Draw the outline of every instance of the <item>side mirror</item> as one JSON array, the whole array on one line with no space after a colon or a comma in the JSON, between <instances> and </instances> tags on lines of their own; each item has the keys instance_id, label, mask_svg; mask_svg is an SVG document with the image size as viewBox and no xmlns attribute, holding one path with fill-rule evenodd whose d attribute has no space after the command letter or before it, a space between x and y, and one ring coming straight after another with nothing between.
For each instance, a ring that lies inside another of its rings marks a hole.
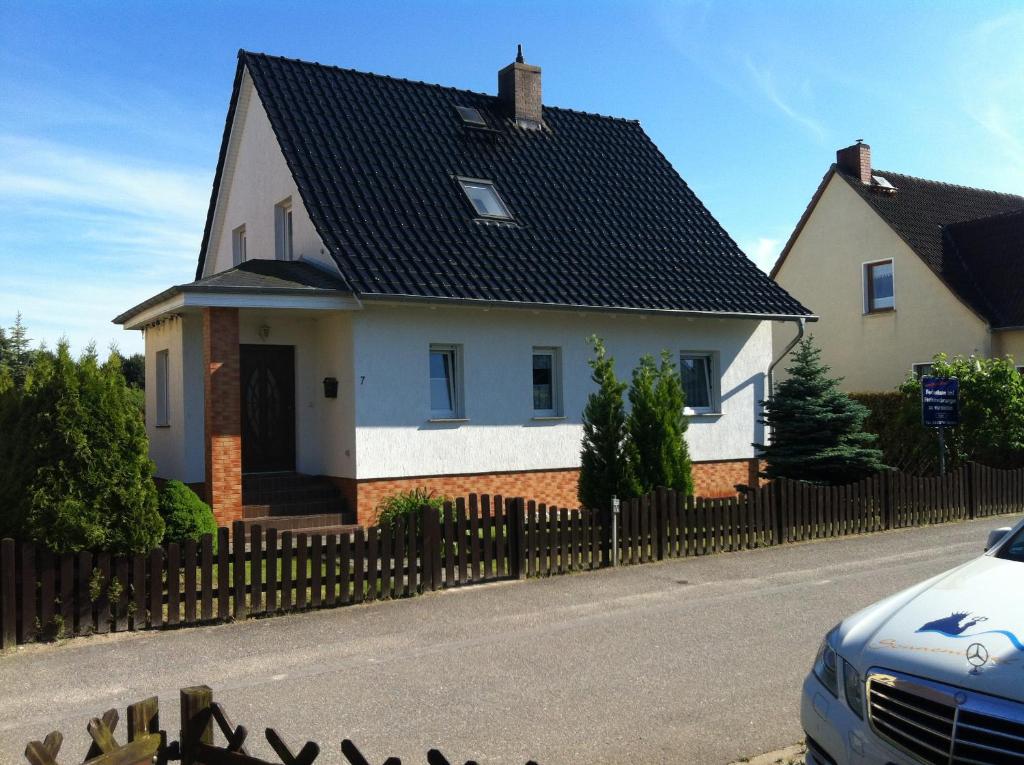
<instances>
[{"instance_id":1,"label":"side mirror","mask_svg":"<svg viewBox=\"0 0 1024 765\"><path fill-rule=\"evenodd\" d=\"M1002 528L994 529L989 531L985 550L986 552L1001 542L1004 537L1012 530L1011 527L1000 527Z\"/></svg>"}]
</instances>

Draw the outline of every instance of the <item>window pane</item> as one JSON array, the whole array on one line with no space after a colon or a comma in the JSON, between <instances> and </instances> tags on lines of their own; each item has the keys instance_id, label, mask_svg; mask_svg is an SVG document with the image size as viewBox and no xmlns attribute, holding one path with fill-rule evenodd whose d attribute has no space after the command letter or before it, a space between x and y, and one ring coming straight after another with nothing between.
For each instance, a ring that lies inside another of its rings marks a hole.
<instances>
[{"instance_id":1,"label":"window pane","mask_svg":"<svg viewBox=\"0 0 1024 765\"><path fill-rule=\"evenodd\" d=\"M492 186L488 184L475 183L463 181L462 186L478 214L483 215L507 218L511 217Z\"/></svg>"},{"instance_id":2,"label":"window pane","mask_svg":"<svg viewBox=\"0 0 1024 765\"><path fill-rule=\"evenodd\" d=\"M710 391L710 358L705 356L683 356L681 360L681 376L685 399L685 405L690 408L711 408Z\"/></svg>"},{"instance_id":3,"label":"window pane","mask_svg":"<svg viewBox=\"0 0 1024 765\"><path fill-rule=\"evenodd\" d=\"M893 267L891 262L871 266L872 293L873 299L873 308L890 308L894 307Z\"/></svg>"},{"instance_id":4,"label":"window pane","mask_svg":"<svg viewBox=\"0 0 1024 765\"><path fill-rule=\"evenodd\" d=\"M430 381L431 409L435 412L453 413L454 409L453 392L453 351L430 351Z\"/></svg>"},{"instance_id":5,"label":"window pane","mask_svg":"<svg viewBox=\"0 0 1024 765\"><path fill-rule=\"evenodd\" d=\"M533 405L535 410L554 410L553 384L553 354L533 354Z\"/></svg>"}]
</instances>

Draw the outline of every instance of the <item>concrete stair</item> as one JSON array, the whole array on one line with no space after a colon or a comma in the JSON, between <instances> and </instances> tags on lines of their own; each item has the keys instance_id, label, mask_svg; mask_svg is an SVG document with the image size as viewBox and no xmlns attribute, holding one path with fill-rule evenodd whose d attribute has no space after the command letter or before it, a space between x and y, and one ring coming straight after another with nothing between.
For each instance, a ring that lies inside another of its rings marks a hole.
<instances>
[{"instance_id":1,"label":"concrete stair","mask_svg":"<svg viewBox=\"0 0 1024 765\"><path fill-rule=\"evenodd\" d=\"M354 513L345 506L345 501L337 487L325 478L294 473L243 475L243 522L247 530L256 523L264 529L275 528L279 531L288 531L314 534L343 533L355 526Z\"/></svg>"}]
</instances>

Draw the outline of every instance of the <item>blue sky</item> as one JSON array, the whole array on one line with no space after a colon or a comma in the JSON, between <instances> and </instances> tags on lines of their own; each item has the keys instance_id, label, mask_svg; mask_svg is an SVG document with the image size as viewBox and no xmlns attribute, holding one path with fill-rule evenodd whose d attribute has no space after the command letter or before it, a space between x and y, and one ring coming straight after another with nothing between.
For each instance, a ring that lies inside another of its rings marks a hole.
<instances>
[{"instance_id":1,"label":"blue sky","mask_svg":"<svg viewBox=\"0 0 1024 765\"><path fill-rule=\"evenodd\" d=\"M876 167L957 183L1024 194L1024 4L990 2L734 2L618 3L590 2L302 3L53 3L4 1L0 8L0 325L8 326L20 309L34 339L53 344L64 334L77 350L90 341L141 350L141 337L109 324L117 312L193 275L238 47L494 93L497 73L522 41L528 61L542 66L545 103L639 119L659 147L751 258L769 269L839 147L864 137L872 146Z\"/></svg>"}]
</instances>

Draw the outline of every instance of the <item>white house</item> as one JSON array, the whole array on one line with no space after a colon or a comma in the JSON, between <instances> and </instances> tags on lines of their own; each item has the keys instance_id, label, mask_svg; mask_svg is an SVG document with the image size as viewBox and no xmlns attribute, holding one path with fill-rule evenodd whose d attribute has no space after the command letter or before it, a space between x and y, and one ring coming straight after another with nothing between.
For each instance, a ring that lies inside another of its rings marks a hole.
<instances>
[{"instance_id":1,"label":"white house","mask_svg":"<svg viewBox=\"0 0 1024 765\"><path fill-rule=\"evenodd\" d=\"M371 521L380 498L396 490L421 486L440 493L489 492L575 506L584 401L591 390L588 335L602 336L625 378L642 354L669 349L680 363L691 419L688 439L700 494L732 494L734 485L757 479L752 442L762 440L758 410L771 360L771 321L800 321L810 314L746 258L635 122L541 105L541 69L518 60L499 72L498 97L242 51L239 59L195 281L171 288L115 318L116 323L146 332L147 426L158 475L202 486L221 523L244 517L318 515L311 519L287 518L292 527L327 525L340 493L361 523Z\"/></svg>"}]
</instances>

